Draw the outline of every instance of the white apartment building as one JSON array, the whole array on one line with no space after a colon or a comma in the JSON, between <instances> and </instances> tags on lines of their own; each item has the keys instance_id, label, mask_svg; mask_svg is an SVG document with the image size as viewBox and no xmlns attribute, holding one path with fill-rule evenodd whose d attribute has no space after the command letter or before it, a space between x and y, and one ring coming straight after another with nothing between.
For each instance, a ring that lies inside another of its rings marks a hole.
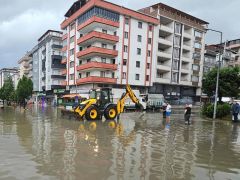
<instances>
[{"instance_id":1,"label":"white apartment building","mask_svg":"<svg viewBox=\"0 0 240 180\"><path fill-rule=\"evenodd\" d=\"M160 23L159 24L155 36L157 46L154 50L154 56L155 58L153 67L153 86L149 90L150 93L161 93L166 97L171 99L174 98L184 98L182 97L193 98L196 102L201 97L201 93L203 70L205 39L205 29L209 23L176 9L161 3L159 3L152 6L139 10L141 12L157 17Z\"/></svg>"},{"instance_id":2,"label":"white apartment building","mask_svg":"<svg viewBox=\"0 0 240 180\"><path fill-rule=\"evenodd\" d=\"M34 61L32 61L31 52L27 52L18 62L19 66L19 74L21 79L24 75L25 76L29 78L32 79L32 74L33 66L32 62Z\"/></svg>"},{"instance_id":3,"label":"white apartment building","mask_svg":"<svg viewBox=\"0 0 240 180\"><path fill-rule=\"evenodd\" d=\"M62 69L66 68L66 66L62 64L61 65L62 55L62 51L61 53L62 45L62 32L59 31L49 30L41 36L38 41L38 45L34 47L31 53L33 64L33 88L34 92L39 93L42 95L45 95L47 100L51 103L56 99L56 95L55 93L56 91L65 90L65 86L62 85L62 80L66 79L64 78L66 77L61 74Z\"/></svg>"},{"instance_id":4,"label":"white apartment building","mask_svg":"<svg viewBox=\"0 0 240 180\"><path fill-rule=\"evenodd\" d=\"M79 90L93 88L101 86L122 87L126 84L129 84L135 88L139 89L141 93L156 93L171 97L188 97L193 98L200 97L201 93L205 37L205 27L208 23L202 20L170 7L161 3L136 11L131 10L103 0L78 0L72 6L65 15L65 19L60 26L63 30L63 52L65 57L62 62L68 66L62 73L67 76L63 84L70 87L73 92L77 92L76 88Z\"/></svg>"},{"instance_id":5,"label":"white apartment building","mask_svg":"<svg viewBox=\"0 0 240 180\"><path fill-rule=\"evenodd\" d=\"M9 78L11 78L13 82L14 88L16 89L18 84L19 78L19 69L17 68L4 68L0 70L0 88L2 88L4 84L5 81Z\"/></svg>"},{"instance_id":6,"label":"white apartment building","mask_svg":"<svg viewBox=\"0 0 240 180\"><path fill-rule=\"evenodd\" d=\"M63 64L67 64L67 69L62 72L67 77L64 84L70 87L73 93L78 87L78 90L85 89L95 88L100 86L123 87L127 84L129 84L143 90L152 85L151 75L152 71L152 58L154 29L158 22L157 18L152 17L139 12L128 9L105 1L95 0L84 1L82 0L74 3L65 16L66 18L61 25L64 32L63 35L63 51L66 57L62 62Z\"/></svg>"}]
</instances>

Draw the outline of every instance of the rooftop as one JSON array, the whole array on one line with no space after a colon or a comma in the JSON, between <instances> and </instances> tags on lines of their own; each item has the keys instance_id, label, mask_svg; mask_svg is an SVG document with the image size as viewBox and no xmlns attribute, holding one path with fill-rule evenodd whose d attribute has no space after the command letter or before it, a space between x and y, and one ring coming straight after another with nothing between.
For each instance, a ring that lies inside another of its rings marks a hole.
<instances>
[{"instance_id":1,"label":"rooftop","mask_svg":"<svg viewBox=\"0 0 240 180\"><path fill-rule=\"evenodd\" d=\"M37 40L40 41L47 35L47 34L51 32L55 32L58 33L63 34L63 32L55 30L48 30Z\"/></svg>"}]
</instances>

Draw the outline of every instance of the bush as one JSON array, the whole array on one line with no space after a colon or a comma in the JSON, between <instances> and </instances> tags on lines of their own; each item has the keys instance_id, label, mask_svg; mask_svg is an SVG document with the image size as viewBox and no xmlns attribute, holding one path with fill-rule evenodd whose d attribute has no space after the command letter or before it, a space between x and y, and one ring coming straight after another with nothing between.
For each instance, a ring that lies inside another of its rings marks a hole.
<instances>
[{"instance_id":1,"label":"bush","mask_svg":"<svg viewBox=\"0 0 240 180\"><path fill-rule=\"evenodd\" d=\"M218 104L217 107L217 111L216 118L221 118L225 117L229 115L231 110L231 106L229 104L225 103L221 104ZM214 117L213 116L214 110L214 104L207 104L203 106L202 110L202 114L207 117L210 118Z\"/></svg>"}]
</instances>

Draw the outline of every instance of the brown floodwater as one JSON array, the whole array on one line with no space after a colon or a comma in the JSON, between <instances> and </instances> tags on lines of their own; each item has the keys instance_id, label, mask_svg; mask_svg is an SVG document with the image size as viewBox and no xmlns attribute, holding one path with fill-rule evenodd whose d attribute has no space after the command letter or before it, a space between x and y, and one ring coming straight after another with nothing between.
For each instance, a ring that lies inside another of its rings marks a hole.
<instances>
[{"instance_id":1,"label":"brown floodwater","mask_svg":"<svg viewBox=\"0 0 240 180\"><path fill-rule=\"evenodd\" d=\"M77 121L68 117L62 117L59 109L51 108L41 109L43 108L34 107L26 111L22 111L19 109L7 108L0 111L0 179L31 179L35 180L39 179L88 180L103 180L107 179L112 180L131 180L180 179L184 180L193 179L240 179L240 125L229 122L209 121L194 117L192 126L186 126L181 115L173 116L168 126L163 120L161 114L157 113L150 113L142 116L138 113L123 113L119 122L112 121L84 122Z\"/></svg>"}]
</instances>

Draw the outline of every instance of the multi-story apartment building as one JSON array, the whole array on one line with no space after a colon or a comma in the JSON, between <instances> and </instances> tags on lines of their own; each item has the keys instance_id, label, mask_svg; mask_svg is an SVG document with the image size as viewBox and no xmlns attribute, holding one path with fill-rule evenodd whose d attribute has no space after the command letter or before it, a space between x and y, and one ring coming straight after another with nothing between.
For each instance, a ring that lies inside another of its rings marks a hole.
<instances>
[{"instance_id":1,"label":"multi-story apartment building","mask_svg":"<svg viewBox=\"0 0 240 180\"><path fill-rule=\"evenodd\" d=\"M21 79L24 75L25 76L29 78L32 79L32 75L33 65L32 61L31 52L28 52L18 61L20 73L19 74Z\"/></svg>"},{"instance_id":2,"label":"multi-story apartment building","mask_svg":"<svg viewBox=\"0 0 240 180\"><path fill-rule=\"evenodd\" d=\"M41 36L38 41L38 45L34 47L31 53L33 64L33 90L37 93L45 94L47 99L49 103L53 103L56 98L56 92L66 88L60 83L65 79L65 75L61 75L61 71L67 67L63 64L61 64L62 58L62 32L59 31L49 30Z\"/></svg>"},{"instance_id":3,"label":"multi-story apartment building","mask_svg":"<svg viewBox=\"0 0 240 180\"><path fill-rule=\"evenodd\" d=\"M0 70L0 88L2 88L4 84L5 81L9 78L11 78L13 82L15 90L17 87L17 86L19 79L19 69L17 68L4 68Z\"/></svg>"},{"instance_id":4,"label":"multi-story apartment building","mask_svg":"<svg viewBox=\"0 0 240 180\"><path fill-rule=\"evenodd\" d=\"M231 50L231 52L235 53L235 57L234 58L230 63L231 66L240 66L240 39L234 39L236 40L231 40L226 43L226 48L227 50Z\"/></svg>"},{"instance_id":5,"label":"multi-story apartment building","mask_svg":"<svg viewBox=\"0 0 240 180\"><path fill-rule=\"evenodd\" d=\"M68 86L75 92L76 89L87 89L100 86L123 87L126 83L136 87L143 93L159 93L171 97L189 96L194 97L201 95L201 85L203 67L205 36L205 26L209 23L161 3L136 11L131 10L102 0L78 0L72 6L65 15L66 19L62 22L61 27L64 31L63 38L63 51L65 58L61 61L68 66L62 73L67 76L63 84Z\"/></svg>"},{"instance_id":6,"label":"multi-story apartment building","mask_svg":"<svg viewBox=\"0 0 240 180\"><path fill-rule=\"evenodd\" d=\"M88 1L80 0L75 2L65 15L66 18L61 25L61 27L64 31L63 38L63 52L65 57L62 62L62 63L67 65L67 69L62 72L67 77L64 85L70 86L71 90L75 91L76 85L79 90L84 89L95 88L99 86L103 86L122 87L126 84L130 84L143 89L152 85L152 78L151 80L154 43L154 29L159 22L157 18L104 1L100 0L90 0Z\"/></svg>"},{"instance_id":7,"label":"multi-story apartment building","mask_svg":"<svg viewBox=\"0 0 240 180\"><path fill-rule=\"evenodd\" d=\"M197 100L201 95L203 69L204 53L205 39L205 34L208 23L198 18L192 16L186 13L161 3L151 6L138 11L157 17L160 23L157 28L156 39L157 46L153 55L156 56L156 61L154 61L153 70L153 85L150 89L150 93L160 93L169 98L173 97L177 98L182 97L190 97L194 98L198 97Z\"/></svg>"},{"instance_id":8,"label":"multi-story apartment building","mask_svg":"<svg viewBox=\"0 0 240 180\"><path fill-rule=\"evenodd\" d=\"M204 60L203 73L207 73L208 72L213 68L218 66L219 58L219 51L221 51L220 64L221 67L230 67L234 66L235 62L236 54L237 53L231 50L232 49L227 49L226 46L226 44L224 44L220 46L218 45L206 45L205 48Z\"/></svg>"}]
</instances>

